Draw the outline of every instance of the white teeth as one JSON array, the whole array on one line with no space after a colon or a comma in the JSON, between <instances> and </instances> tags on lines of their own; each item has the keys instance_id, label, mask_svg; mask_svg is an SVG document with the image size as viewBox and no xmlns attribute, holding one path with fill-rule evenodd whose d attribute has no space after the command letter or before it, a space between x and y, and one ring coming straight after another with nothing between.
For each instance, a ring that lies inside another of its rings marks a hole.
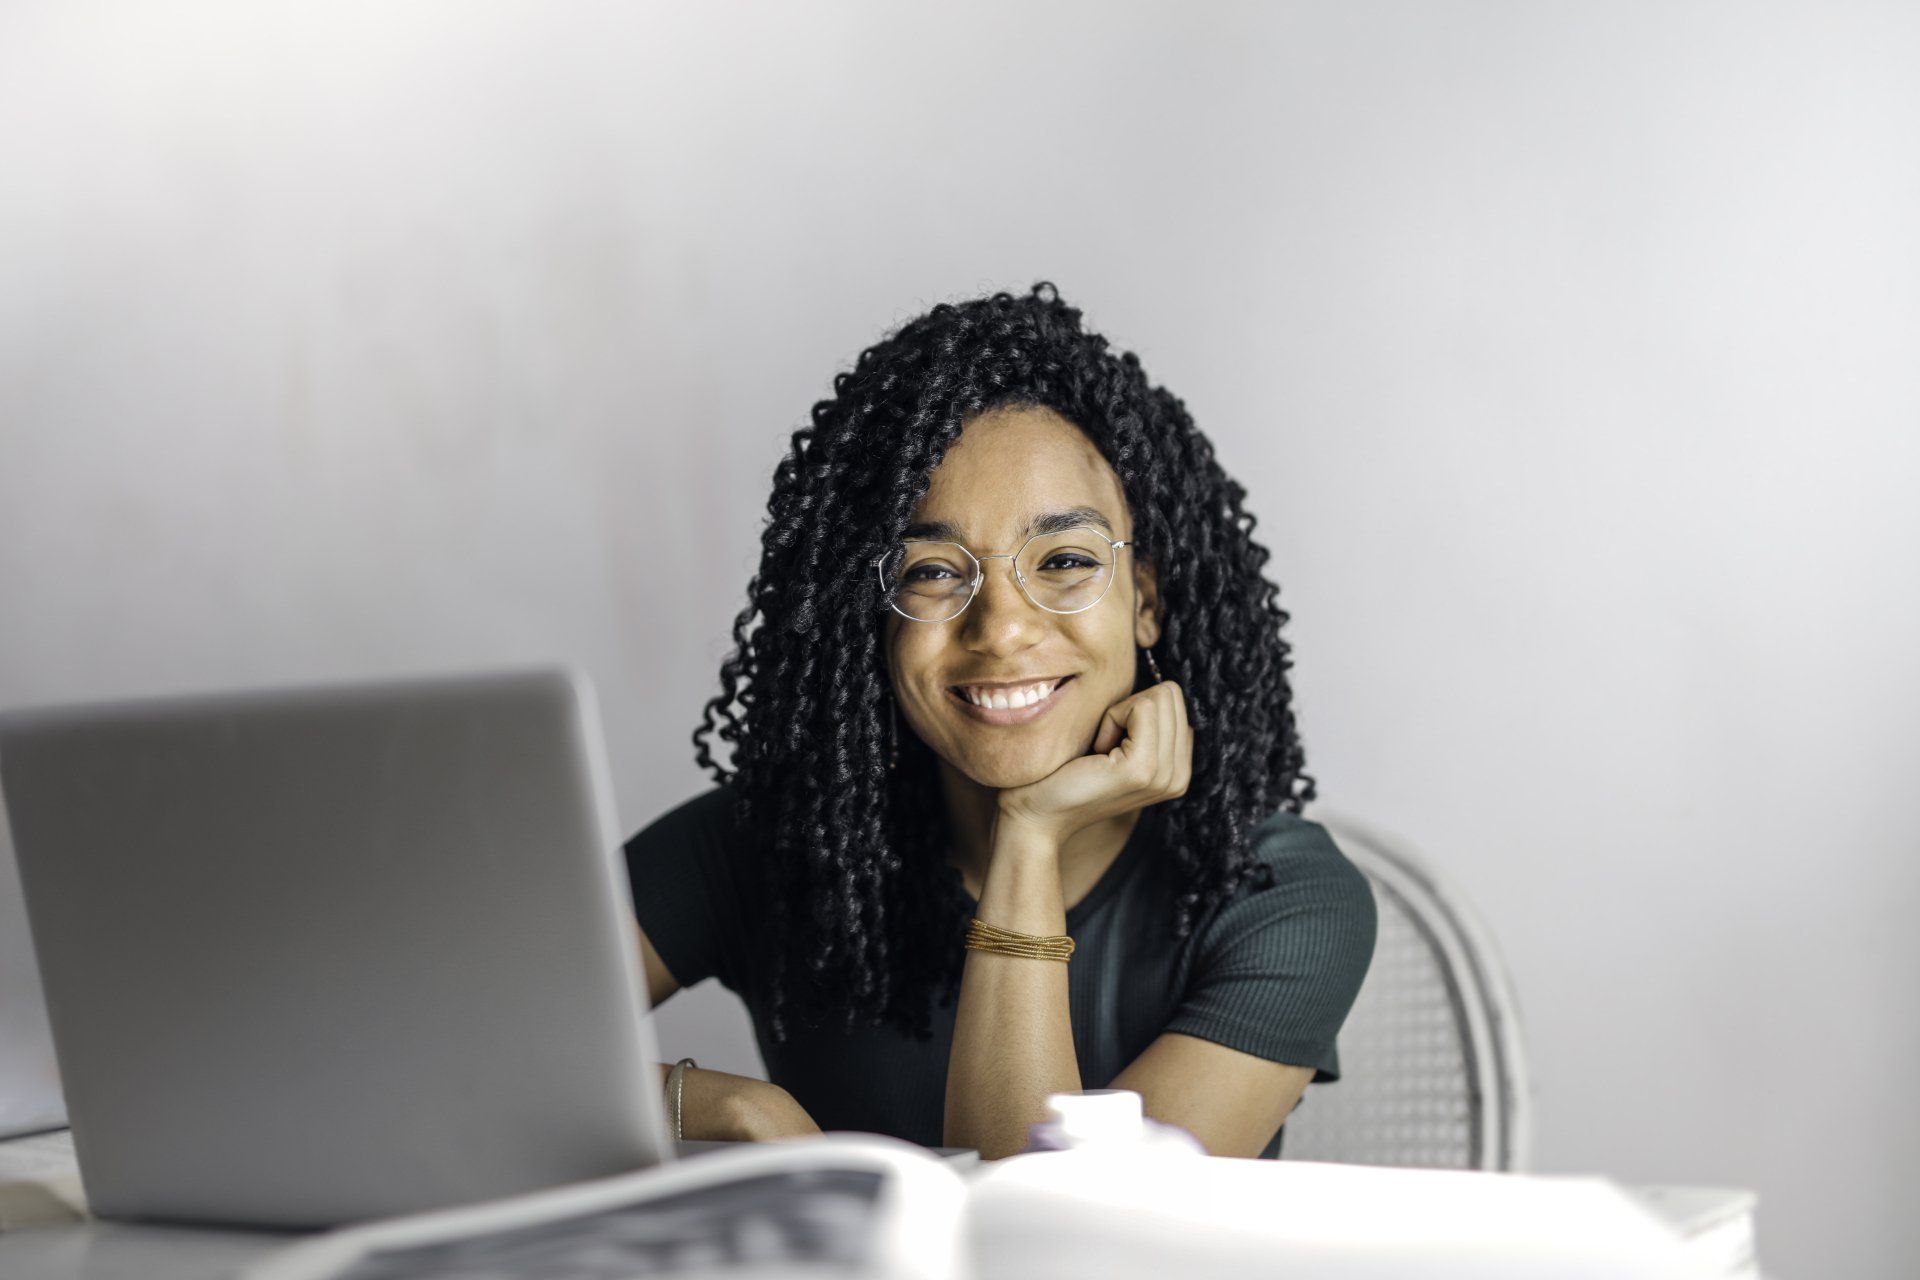
<instances>
[{"instance_id":1,"label":"white teeth","mask_svg":"<svg viewBox=\"0 0 1920 1280\"><path fill-rule=\"evenodd\" d=\"M983 690L963 686L963 691L969 700L979 706L1001 709L1015 709L1027 706L1042 700L1050 694L1059 682L1053 681L1007 690Z\"/></svg>"}]
</instances>

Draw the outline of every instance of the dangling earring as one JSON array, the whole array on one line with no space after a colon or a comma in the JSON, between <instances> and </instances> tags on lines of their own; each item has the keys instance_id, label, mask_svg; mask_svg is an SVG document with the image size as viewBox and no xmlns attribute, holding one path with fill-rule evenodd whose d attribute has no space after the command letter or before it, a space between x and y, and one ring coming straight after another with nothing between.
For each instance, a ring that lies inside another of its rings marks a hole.
<instances>
[{"instance_id":1,"label":"dangling earring","mask_svg":"<svg viewBox=\"0 0 1920 1280\"><path fill-rule=\"evenodd\" d=\"M889 700L890 712L888 769L893 770L897 768L899 756L899 731L897 707L897 703L891 696Z\"/></svg>"},{"instance_id":2,"label":"dangling earring","mask_svg":"<svg viewBox=\"0 0 1920 1280\"><path fill-rule=\"evenodd\" d=\"M1151 646L1147 646L1142 649L1155 683L1162 682L1164 678L1154 657Z\"/></svg>"}]
</instances>

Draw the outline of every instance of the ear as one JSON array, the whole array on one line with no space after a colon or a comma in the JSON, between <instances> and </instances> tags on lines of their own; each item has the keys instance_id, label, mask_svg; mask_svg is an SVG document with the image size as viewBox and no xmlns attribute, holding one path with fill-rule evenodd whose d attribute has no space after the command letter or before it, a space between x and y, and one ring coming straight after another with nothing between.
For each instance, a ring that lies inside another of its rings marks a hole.
<instances>
[{"instance_id":1,"label":"ear","mask_svg":"<svg viewBox=\"0 0 1920 1280\"><path fill-rule=\"evenodd\" d=\"M1135 557L1134 573L1136 602L1134 622L1135 642L1138 647L1147 647L1157 642L1161 634L1161 605L1154 566L1142 557Z\"/></svg>"}]
</instances>

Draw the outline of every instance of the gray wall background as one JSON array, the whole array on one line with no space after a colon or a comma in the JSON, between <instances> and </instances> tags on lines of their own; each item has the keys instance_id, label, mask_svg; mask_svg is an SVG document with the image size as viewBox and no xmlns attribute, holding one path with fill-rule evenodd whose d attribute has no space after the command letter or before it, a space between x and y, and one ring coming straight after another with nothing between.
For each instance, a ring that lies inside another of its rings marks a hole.
<instances>
[{"instance_id":1,"label":"gray wall background","mask_svg":"<svg viewBox=\"0 0 1920 1280\"><path fill-rule=\"evenodd\" d=\"M1920 20L1911 6L1695 4L728 6L425 4L27 5L0 12L0 704L575 658L597 677L628 829L704 787L688 742L753 565L773 465L832 375L888 327L936 301L1047 278L1188 403L1256 509L1293 622L1303 733L1325 799L1422 845L1479 904L1517 977L1539 1081L1539 1168L1758 1188L1762 1259L1780 1275L1890 1275L1916 1256L1916 844L1920 348ZM747 1072L759 1063L739 1005L709 983L657 1016L668 1052Z\"/></svg>"}]
</instances>

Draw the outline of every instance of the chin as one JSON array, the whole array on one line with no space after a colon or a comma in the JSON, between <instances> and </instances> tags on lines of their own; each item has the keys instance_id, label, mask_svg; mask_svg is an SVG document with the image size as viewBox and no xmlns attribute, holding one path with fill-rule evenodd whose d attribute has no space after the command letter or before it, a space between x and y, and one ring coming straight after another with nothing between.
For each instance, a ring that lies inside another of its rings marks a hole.
<instances>
[{"instance_id":1,"label":"chin","mask_svg":"<svg viewBox=\"0 0 1920 1280\"><path fill-rule=\"evenodd\" d=\"M1043 756L1030 760L1004 760L964 770L978 785L997 790L1005 790L1035 783L1049 776L1073 757L1065 753L1049 752Z\"/></svg>"}]
</instances>

